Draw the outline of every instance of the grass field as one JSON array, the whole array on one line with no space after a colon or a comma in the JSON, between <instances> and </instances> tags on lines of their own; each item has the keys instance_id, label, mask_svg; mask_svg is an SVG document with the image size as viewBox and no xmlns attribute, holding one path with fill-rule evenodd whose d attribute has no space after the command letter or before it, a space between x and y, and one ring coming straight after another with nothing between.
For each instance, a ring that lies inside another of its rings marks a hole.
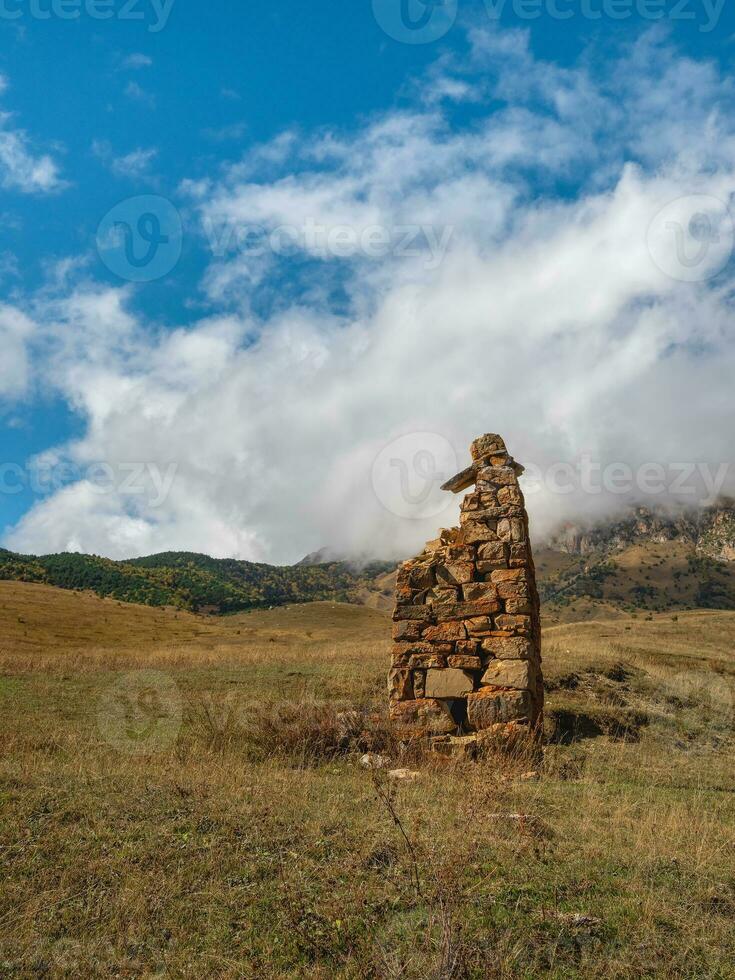
<instances>
[{"instance_id":1,"label":"grass field","mask_svg":"<svg viewBox=\"0 0 735 980\"><path fill-rule=\"evenodd\" d=\"M735 959L735 612L685 612L549 626L544 633L548 744L543 765L521 757L462 764L426 755L394 760L420 773L415 782L395 783L358 765L365 747L393 751L382 722L389 628L384 611L322 602L218 619L127 605L41 586L1 583L0 593L0 977L30 977L591 978L675 977L733 978Z\"/></svg>"}]
</instances>

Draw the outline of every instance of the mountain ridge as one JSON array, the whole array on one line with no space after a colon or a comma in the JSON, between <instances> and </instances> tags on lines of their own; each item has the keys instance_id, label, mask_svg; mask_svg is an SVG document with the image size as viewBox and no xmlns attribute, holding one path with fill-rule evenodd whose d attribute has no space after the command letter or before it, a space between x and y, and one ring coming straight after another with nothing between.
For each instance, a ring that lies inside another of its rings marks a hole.
<instances>
[{"instance_id":1,"label":"mountain ridge","mask_svg":"<svg viewBox=\"0 0 735 980\"><path fill-rule=\"evenodd\" d=\"M638 612L673 611L694 608L735 609L735 502L727 500L707 508L672 511L640 506L606 521L567 523L554 535L534 547L539 590L547 620ZM334 600L386 609L392 605L397 562L344 557L327 545L293 565L279 566L236 559L219 559L195 552L164 552L121 561L73 553L40 556L20 555L0 548L0 580L35 582L66 589L85 590L121 601L179 608L201 613L222 614L318 600Z\"/></svg>"}]
</instances>

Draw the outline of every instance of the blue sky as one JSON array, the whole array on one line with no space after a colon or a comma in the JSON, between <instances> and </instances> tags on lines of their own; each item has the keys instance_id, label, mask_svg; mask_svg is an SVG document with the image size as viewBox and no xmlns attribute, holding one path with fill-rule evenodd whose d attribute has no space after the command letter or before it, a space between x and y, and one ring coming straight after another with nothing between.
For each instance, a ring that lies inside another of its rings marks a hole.
<instances>
[{"instance_id":1,"label":"blue sky","mask_svg":"<svg viewBox=\"0 0 735 980\"><path fill-rule=\"evenodd\" d=\"M329 542L344 550L409 548L437 523L435 509L410 515L382 484L378 462L385 447L405 438L412 479L422 452L448 466L478 431L501 427L541 468L591 452L598 459L718 466L727 458L729 398L730 249L733 11L712 0L519 0L431 6L408 0L408 15L442 36L433 39L402 21L401 0L249 3L111 3L105 20L91 0L5 0L1 7L0 176L2 327L0 545L31 551L86 550L122 557L171 547L285 562ZM696 220L726 222L693 277L651 244L651 228L667 206L697 247ZM610 494L541 494L531 503L540 527L578 512L609 508ZM118 230L127 224L138 257L156 236L176 237L180 221L180 250L154 249L162 265L131 272ZM682 378L694 402L680 419ZM644 439L634 411L655 417ZM564 395L542 374L555 367Z\"/></svg>"}]
</instances>

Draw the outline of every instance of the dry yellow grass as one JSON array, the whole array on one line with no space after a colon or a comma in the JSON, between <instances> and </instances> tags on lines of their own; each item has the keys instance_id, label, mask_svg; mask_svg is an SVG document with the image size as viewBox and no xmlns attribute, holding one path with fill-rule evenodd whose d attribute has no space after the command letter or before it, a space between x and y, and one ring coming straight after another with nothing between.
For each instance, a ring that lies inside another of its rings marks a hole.
<instances>
[{"instance_id":1,"label":"dry yellow grass","mask_svg":"<svg viewBox=\"0 0 735 980\"><path fill-rule=\"evenodd\" d=\"M313 705L322 705L329 720L339 708L383 706L388 619L378 611L327 603L217 619L114 603L37 586L1 584L0 591L0 972L3 977L373 977L582 978L683 977L732 978L735 958L735 777L733 771L734 614L705 612L550 627L543 638L551 728L556 734L538 781L521 779L522 762L495 760L466 767L419 760L420 780L391 789L359 767L355 754L329 754L316 759L290 748L266 752L251 731L263 705L300 704L306 733ZM583 736L593 723L609 733L564 744L575 725ZM409 851L389 808L394 808L414 850Z\"/></svg>"}]
</instances>

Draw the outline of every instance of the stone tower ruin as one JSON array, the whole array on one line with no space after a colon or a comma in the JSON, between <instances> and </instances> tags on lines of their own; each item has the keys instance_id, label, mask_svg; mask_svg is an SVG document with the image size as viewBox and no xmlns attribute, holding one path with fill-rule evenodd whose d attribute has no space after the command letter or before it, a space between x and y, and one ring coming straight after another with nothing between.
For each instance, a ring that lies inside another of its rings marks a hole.
<instances>
[{"instance_id":1,"label":"stone tower ruin","mask_svg":"<svg viewBox=\"0 0 735 980\"><path fill-rule=\"evenodd\" d=\"M524 501L517 479L524 469L508 454L504 441L497 434L485 434L471 444L472 465L445 483L441 489L457 493L473 487L462 502L460 526L439 532L441 536L427 544L422 554L403 563L398 570L393 630L392 662L389 676L390 716L396 731L403 736L429 735L437 746L475 742L483 732L495 735L540 731L543 703L543 684L541 670L539 604Z\"/></svg>"}]
</instances>

